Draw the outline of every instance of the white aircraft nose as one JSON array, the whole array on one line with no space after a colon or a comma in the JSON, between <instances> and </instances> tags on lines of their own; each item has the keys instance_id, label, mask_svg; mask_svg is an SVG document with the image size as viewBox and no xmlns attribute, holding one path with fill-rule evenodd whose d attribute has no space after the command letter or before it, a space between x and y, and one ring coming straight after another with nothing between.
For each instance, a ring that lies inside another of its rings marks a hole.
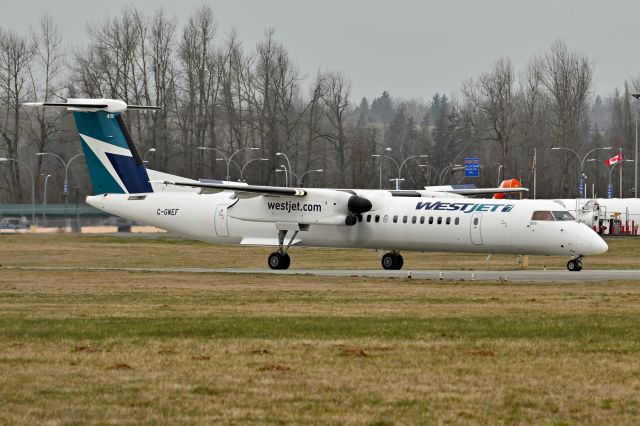
<instances>
[{"instance_id":1,"label":"white aircraft nose","mask_svg":"<svg viewBox=\"0 0 640 426\"><path fill-rule=\"evenodd\" d=\"M594 237L591 245L592 247L592 254L600 254L604 253L608 251L608 244L598 235L594 233Z\"/></svg>"}]
</instances>

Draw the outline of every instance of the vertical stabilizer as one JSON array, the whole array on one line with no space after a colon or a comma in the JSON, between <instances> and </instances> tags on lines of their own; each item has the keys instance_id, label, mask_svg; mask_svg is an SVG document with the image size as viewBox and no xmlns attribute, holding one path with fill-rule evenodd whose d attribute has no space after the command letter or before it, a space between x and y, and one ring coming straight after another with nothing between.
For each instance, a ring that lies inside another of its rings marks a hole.
<instances>
[{"instance_id":1,"label":"vertical stabilizer","mask_svg":"<svg viewBox=\"0 0 640 426\"><path fill-rule=\"evenodd\" d=\"M119 112L111 113L104 111L74 111L73 114L77 127L92 183L94 194L111 193L144 193L153 192L145 166L132 140L124 120Z\"/></svg>"}]
</instances>

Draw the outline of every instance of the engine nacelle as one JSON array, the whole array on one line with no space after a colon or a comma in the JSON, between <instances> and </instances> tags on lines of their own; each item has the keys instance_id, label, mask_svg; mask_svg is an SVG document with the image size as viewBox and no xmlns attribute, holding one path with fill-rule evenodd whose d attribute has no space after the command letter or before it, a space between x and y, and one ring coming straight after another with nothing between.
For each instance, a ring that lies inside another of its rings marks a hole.
<instances>
[{"instance_id":1,"label":"engine nacelle","mask_svg":"<svg viewBox=\"0 0 640 426\"><path fill-rule=\"evenodd\" d=\"M236 219L259 222L292 222L311 225L315 224L353 226L357 221L357 215L370 211L372 204L367 198L344 191L320 189L315 189L303 197L287 196L262 196L246 199L241 199L233 207L229 208L229 216Z\"/></svg>"}]
</instances>

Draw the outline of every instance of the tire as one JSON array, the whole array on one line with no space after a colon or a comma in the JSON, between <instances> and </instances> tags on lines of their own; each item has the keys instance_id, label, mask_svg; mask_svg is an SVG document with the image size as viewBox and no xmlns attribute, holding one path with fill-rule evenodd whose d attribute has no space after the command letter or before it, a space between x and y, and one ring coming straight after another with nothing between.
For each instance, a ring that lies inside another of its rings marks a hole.
<instances>
[{"instance_id":1,"label":"tire","mask_svg":"<svg viewBox=\"0 0 640 426\"><path fill-rule=\"evenodd\" d=\"M278 252L274 252L269 255L268 260L268 264L271 269L276 270L287 270L290 265L290 258L288 254L282 254Z\"/></svg>"},{"instance_id":2,"label":"tire","mask_svg":"<svg viewBox=\"0 0 640 426\"><path fill-rule=\"evenodd\" d=\"M393 270L396 263L396 255L393 253L387 253L382 257L381 262L383 269L388 270Z\"/></svg>"},{"instance_id":3,"label":"tire","mask_svg":"<svg viewBox=\"0 0 640 426\"><path fill-rule=\"evenodd\" d=\"M581 261L577 261L577 266L578 264L576 271L581 271L583 268L582 262Z\"/></svg>"},{"instance_id":4,"label":"tire","mask_svg":"<svg viewBox=\"0 0 640 426\"><path fill-rule=\"evenodd\" d=\"M381 262L383 269L388 270L398 270L402 268L403 264L403 258L400 254L389 252L391 253L387 253L382 257Z\"/></svg>"},{"instance_id":5,"label":"tire","mask_svg":"<svg viewBox=\"0 0 640 426\"><path fill-rule=\"evenodd\" d=\"M289 268L291 261L290 257L288 254L284 254L283 256L282 254L283 263L280 269L285 270Z\"/></svg>"},{"instance_id":6,"label":"tire","mask_svg":"<svg viewBox=\"0 0 640 426\"><path fill-rule=\"evenodd\" d=\"M274 252L269 255L268 260L268 264L271 269L276 270L282 269L282 266L285 260L281 254L277 252Z\"/></svg>"},{"instance_id":7,"label":"tire","mask_svg":"<svg viewBox=\"0 0 640 426\"><path fill-rule=\"evenodd\" d=\"M567 262L567 269L572 272L581 270L580 266L581 266L579 262L574 259L573 259Z\"/></svg>"}]
</instances>

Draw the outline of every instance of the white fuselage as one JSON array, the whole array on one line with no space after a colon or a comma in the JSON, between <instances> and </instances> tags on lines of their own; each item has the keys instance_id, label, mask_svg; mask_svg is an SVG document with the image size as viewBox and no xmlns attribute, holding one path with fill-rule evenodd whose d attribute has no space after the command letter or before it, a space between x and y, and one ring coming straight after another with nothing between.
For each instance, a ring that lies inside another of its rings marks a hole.
<instances>
[{"instance_id":1,"label":"white fuselage","mask_svg":"<svg viewBox=\"0 0 640 426\"><path fill-rule=\"evenodd\" d=\"M301 229L292 242L296 246L360 248L396 250L561 255L585 255L603 253L608 249L606 243L588 227L575 221L536 221L531 219L534 211L566 210L553 201L406 197L392 197L389 192L358 190L357 194L367 197L373 204L371 211L362 214L354 226L345 226L345 202L355 191L315 190L304 198L292 196L253 196L238 199L235 193L227 191L211 194L201 194L193 192L160 192L145 194L106 194L87 197L87 202L95 207L115 215L163 229L182 236L211 243L261 245L278 245L278 230Z\"/></svg>"}]
</instances>

